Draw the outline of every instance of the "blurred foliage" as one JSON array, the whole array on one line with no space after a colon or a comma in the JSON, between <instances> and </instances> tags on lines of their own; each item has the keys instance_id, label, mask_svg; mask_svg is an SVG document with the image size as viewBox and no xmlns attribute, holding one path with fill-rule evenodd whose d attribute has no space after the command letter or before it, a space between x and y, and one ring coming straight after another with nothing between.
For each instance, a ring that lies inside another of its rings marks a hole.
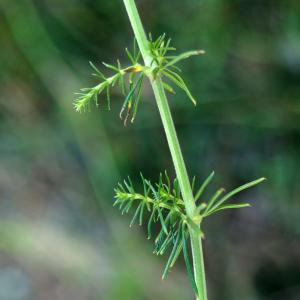
<instances>
[{"instance_id":1,"label":"blurred foliage","mask_svg":"<svg viewBox=\"0 0 300 300\"><path fill-rule=\"evenodd\" d=\"M89 59L98 65L102 60L111 63L117 58L125 59L124 50L133 38L122 1L60 0L0 0L0 36L1 46L0 69L0 215L0 300L95 299L193 299L184 271L184 262L180 262L165 282L159 279L164 262L151 254L151 243L144 238L144 228L127 229L129 217L120 218L112 206L114 185L129 173L139 186L139 173L142 169L147 178L155 179L163 168L174 176L168 149L150 87L146 86L135 124L125 127L117 115L123 97L117 89L112 91L112 112L103 107L93 113L77 114L73 109L74 92L83 86L92 86L95 82L90 75ZM213 190L221 185L228 189L260 176L268 177L267 183L244 194L238 199L252 204L253 208L225 213L207 221L205 247L210 299L254 300L300 299L300 188L298 182L300 154L300 5L298 0L185 0L138 0L138 4L147 30L155 37L165 32L180 52L190 49L206 49L206 56L191 59L182 66L185 77L198 103L195 109L179 91L170 101L190 175L203 180L213 169L217 174Z\"/></svg>"}]
</instances>

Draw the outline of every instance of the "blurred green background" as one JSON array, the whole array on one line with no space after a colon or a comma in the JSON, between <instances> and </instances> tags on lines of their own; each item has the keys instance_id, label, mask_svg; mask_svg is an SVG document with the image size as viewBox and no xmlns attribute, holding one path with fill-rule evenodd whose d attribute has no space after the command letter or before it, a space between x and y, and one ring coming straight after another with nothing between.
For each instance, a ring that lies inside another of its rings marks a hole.
<instances>
[{"instance_id":1,"label":"blurred green background","mask_svg":"<svg viewBox=\"0 0 300 300\"><path fill-rule=\"evenodd\" d=\"M124 48L131 44L133 37L122 1L102 0L0 0L0 283L0 300L98 300L195 299L185 274L184 263L180 260L165 282L160 280L165 258L152 255L152 242L146 239L145 229L135 226L129 230L130 216L121 216L117 210L112 208L113 190L119 180L129 175L137 181L140 170L151 180L156 180L160 171L167 170L174 176L172 164L156 106L149 85L144 91L143 101L135 123L125 128L117 116L123 99L117 89L113 91L111 113L104 108L80 115L73 110L74 91L97 83L90 75L89 59L99 66L101 61L112 63L117 57L125 64ZM214 169L217 175L211 188L224 187L228 189L265 175L269 181L240 195L237 200L251 202L253 208L223 213L209 219L204 225L205 237L204 246L210 300L255 300L300 299L300 154L300 2L296 0L139 0L138 4L146 29L156 36L164 32L173 38L173 42L179 51L202 48L208 53L204 56L192 58L183 65L185 77L198 101L196 110L180 91L169 99L189 172L201 181Z\"/></svg>"}]
</instances>

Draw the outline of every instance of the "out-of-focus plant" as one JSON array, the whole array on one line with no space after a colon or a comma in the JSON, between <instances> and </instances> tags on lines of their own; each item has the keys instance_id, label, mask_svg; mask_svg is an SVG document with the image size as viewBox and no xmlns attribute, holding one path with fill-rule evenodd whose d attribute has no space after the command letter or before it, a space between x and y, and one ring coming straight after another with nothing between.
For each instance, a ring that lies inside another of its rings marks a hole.
<instances>
[{"instance_id":1,"label":"out-of-focus plant","mask_svg":"<svg viewBox=\"0 0 300 300\"><path fill-rule=\"evenodd\" d=\"M242 185L224 195L225 190L221 188L205 201L202 195L214 176L213 171L194 194L195 177L190 183L165 92L175 93L174 86L183 90L192 103L196 105L196 101L182 77L180 68L176 65L183 60L196 55L205 54L203 50L188 51L178 55L175 48L171 46L171 40L166 38L165 33L154 40L150 34L147 39L134 0L123 0L135 35L133 51L125 50L131 64L123 68L119 60L116 65L104 63L102 64L115 73L107 78L93 63L90 63L95 72L94 75L102 81L94 87L82 89L74 103L75 109L80 112L89 110L92 105L99 106L98 97L105 90L108 108L110 110L110 91L117 83L120 87L125 99L120 111L120 116L126 126L129 117L132 123L136 117L145 77L149 79L154 92L155 99L160 113L177 176L172 182L166 172L160 176L158 183L153 184L141 175L143 189L142 193L136 191L129 177L115 189L115 205L119 205L122 213L128 213L132 207L135 211L130 226L137 220L141 226L147 217L148 239L152 236L152 223L158 223L161 227L154 241L155 245L154 253L158 255L169 253L162 277L165 278L169 271L174 265L178 257L183 253L188 275L198 300L207 300L206 282L202 246L202 239L204 235L202 231L203 220L209 216L223 210L241 208L251 206L247 203L228 203L229 199L241 191L256 185L266 179L261 178ZM189 256L189 242L191 246L192 260Z\"/></svg>"}]
</instances>

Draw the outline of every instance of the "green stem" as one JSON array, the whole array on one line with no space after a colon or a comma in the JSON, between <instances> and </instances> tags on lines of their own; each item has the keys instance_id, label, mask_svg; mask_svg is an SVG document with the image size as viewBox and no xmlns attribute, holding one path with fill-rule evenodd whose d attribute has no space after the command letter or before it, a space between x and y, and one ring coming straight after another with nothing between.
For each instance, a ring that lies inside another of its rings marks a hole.
<instances>
[{"instance_id":1,"label":"green stem","mask_svg":"<svg viewBox=\"0 0 300 300\"><path fill-rule=\"evenodd\" d=\"M155 77L157 78L150 78L151 83L165 132L170 150L176 173L181 190L188 217L192 220L196 213L196 207L188 175L177 136L173 120L160 76ZM195 281L198 289L198 300L207 300L206 283L205 277L204 262L202 248L202 243L198 228L195 226L190 226L190 232L193 263ZM150 50L149 43L147 38L140 18L134 0L123 0L140 50L146 66L150 67L153 60Z\"/></svg>"}]
</instances>

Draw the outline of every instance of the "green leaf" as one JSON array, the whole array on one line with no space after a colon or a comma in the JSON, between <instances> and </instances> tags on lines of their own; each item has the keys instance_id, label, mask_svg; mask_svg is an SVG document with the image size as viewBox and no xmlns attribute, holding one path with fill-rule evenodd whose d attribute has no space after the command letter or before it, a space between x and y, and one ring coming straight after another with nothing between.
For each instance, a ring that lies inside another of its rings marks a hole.
<instances>
[{"instance_id":1,"label":"green leaf","mask_svg":"<svg viewBox=\"0 0 300 300\"><path fill-rule=\"evenodd\" d=\"M183 243L182 238L179 244L173 257L172 261L170 265L170 268L172 268L175 264L181 252L183 247Z\"/></svg>"},{"instance_id":2,"label":"green leaf","mask_svg":"<svg viewBox=\"0 0 300 300\"><path fill-rule=\"evenodd\" d=\"M125 48L125 51L128 57L132 64L135 64L135 60L132 55L128 49L129 48Z\"/></svg>"},{"instance_id":3,"label":"green leaf","mask_svg":"<svg viewBox=\"0 0 300 300\"><path fill-rule=\"evenodd\" d=\"M248 207L251 207L251 205L247 203L240 203L242 204L237 204L225 205L218 208L214 210L210 210L205 216L208 216L213 214L222 210L231 209L236 209Z\"/></svg>"},{"instance_id":4,"label":"green leaf","mask_svg":"<svg viewBox=\"0 0 300 300\"><path fill-rule=\"evenodd\" d=\"M132 226L136 219L139 214L139 212L143 203L140 203L138 206L132 219L129 226L132 227Z\"/></svg>"},{"instance_id":5,"label":"green leaf","mask_svg":"<svg viewBox=\"0 0 300 300\"><path fill-rule=\"evenodd\" d=\"M89 62L90 66L93 68L96 73L93 75L95 75L101 79L106 80L106 78L100 70L90 61Z\"/></svg>"},{"instance_id":6,"label":"green leaf","mask_svg":"<svg viewBox=\"0 0 300 300\"><path fill-rule=\"evenodd\" d=\"M196 176L193 176L191 187L192 188L192 192L194 192L194 189L196 180Z\"/></svg>"},{"instance_id":7,"label":"green leaf","mask_svg":"<svg viewBox=\"0 0 300 300\"><path fill-rule=\"evenodd\" d=\"M169 69L165 69L161 72L172 81L180 88L185 92L188 97L193 103L195 106L196 104L196 100L195 100L187 86L181 76L174 71L173 71Z\"/></svg>"},{"instance_id":8,"label":"green leaf","mask_svg":"<svg viewBox=\"0 0 300 300\"><path fill-rule=\"evenodd\" d=\"M177 248L178 248L181 236L179 231L178 231L176 239L171 252L165 267L163 272L162 279L165 279L167 275L170 268L170 266L177 252Z\"/></svg>"},{"instance_id":9,"label":"green leaf","mask_svg":"<svg viewBox=\"0 0 300 300\"><path fill-rule=\"evenodd\" d=\"M162 214L161 210L160 208L156 209L158 210L158 213L161 224L163 229L166 235L167 234L168 234L167 226Z\"/></svg>"},{"instance_id":10,"label":"green leaf","mask_svg":"<svg viewBox=\"0 0 300 300\"><path fill-rule=\"evenodd\" d=\"M180 188L179 183L177 178L175 178L173 184L174 189L173 190L174 193L176 198L180 198Z\"/></svg>"},{"instance_id":11,"label":"green leaf","mask_svg":"<svg viewBox=\"0 0 300 300\"><path fill-rule=\"evenodd\" d=\"M142 181L144 192L145 197L148 197L149 191L150 190L148 186L147 188L147 184L145 179L142 174L141 172L140 175L142 179Z\"/></svg>"},{"instance_id":12,"label":"green leaf","mask_svg":"<svg viewBox=\"0 0 300 300\"><path fill-rule=\"evenodd\" d=\"M141 209L140 210L139 221L139 225L142 226L143 222L143 215L145 206L145 202L142 202Z\"/></svg>"},{"instance_id":13,"label":"green leaf","mask_svg":"<svg viewBox=\"0 0 300 300\"><path fill-rule=\"evenodd\" d=\"M203 50L195 50L193 51L188 51L181 54L177 56L165 65L164 68L167 68L181 61L182 60L186 59L192 56L203 54L206 52Z\"/></svg>"},{"instance_id":14,"label":"green leaf","mask_svg":"<svg viewBox=\"0 0 300 300\"><path fill-rule=\"evenodd\" d=\"M172 241L172 237L173 233L172 231L169 231L168 235L166 237L163 242L157 250L156 253L157 255L161 255L164 254L165 251L169 245Z\"/></svg>"},{"instance_id":15,"label":"green leaf","mask_svg":"<svg viewBox=\"0 0 300 300\"><path fill-rule=\"evenodd\" d=\"M171 38L169 38L166 43L166 47L165 45L164 50L162 53L162 56L165 56L168 51L172 50L176 50L177 49L170 47L171 39Z\"/></svg>"},{"instance_id":16,"label":"green leaf","mask_svg":"<svg viewBox=\"0 0 300 300\"><path fill-rule=\"evenodd\" d=\"M215 173L214 174L214 170L206 179L200 187L195 196L195 202L200 198L206 188L213 178Z\"/></svg>"},{"instance_id":17,"label":"green leaf","mask_svg":"<svg viewBox=\"0 0 300 300\"><path fill-rule=\"evenodd\" d=\"M125 82L124 77L122 74L119 78L119 83L120 89L124 97L127 93L126 90L126 86ZM117 60L117 62L119 70L123 69L122 68L121 64L119 60Z\"/></svg>"},{"instance_id":18,"label":"green leaf","mask_svg":"<svg viewBox=\"0 0 300 300\"><path fill-rule=\"evenodd\" d=\"M153 252L153 253L158 254L159 251L161 247L165 240L165 239L168 235L168 234L166 235L164 231L163 232L163 228L159 233L155 239L155 248Z\"/></svg>"},{"instance_id":19,"label":"green leaf","mask_svg":"<svg viewBox=\"0 0 300 300\"><path fill-rule=\"evenodd\" d=\"M122 120L122 114L123 112L126 108L127 107L129 112L130 107L128 106L130 102L131 100L132 102L132 98L138 86L140 81L143 80L143 73L141 73L138 80L133 85L131 82L131 86L132 86L122 106L122 108L120 112L120 117ZM126 119L125 120L126 122Z\"/></svg>"},{"instance_id":20,"label":"green leaf","mask_svg":"<svg viewBox=\"0 0 300 300\"><path fill-rule=\"evenodd\" d=\"M139 102L141 98L141 96L142 90L144 78L144 74L142 73L141 72L141 76L139 80L138 79L137 93L134 105L133 111L133 115L131 121L131 123L133 123L136 117L136 116Z\"/></svg>"},{"instance_id":21,"label":"green leaf","mask_svg":"<svg viewBox=\"0 0 300 300\"><path fill-rule=\"evenodd\" d=\"M206 209L203 215L204 216L206 216L207 212L209 212L211 207L212 207L217 200L220 196L220 195L226 190L222 188L218 190L217 190L213 196L212 196L208 202Z\"/></svg>"},{"instance_id":22,"label":"green leaf","mask_svg":"<svg viewBox=\"0 0 300 300\"><path fill-rule=\"evenodd\" d=\"M125 186L130 193L134 194L135 192L131 181L129 175L128 177L129 185L126 180L123 181Z\"/></svg>"},{"instance_id":23,"label":"green leaf","mask_svg":"<svg viewBox=\"0 0 300 300\"><path fill-rule=\"evenodd\" d=\"M128 213L128 212L130 209L134 201L132 200L128 201L128 202L124 208L121 212L122 216L124 213ZM124 202L126 203L125 200Z\"/></svg>"},{"instance_id":24,"label":"green leaf","mask_svg":"<svg viewBox=\"0 0 300 300\"><path fill-rule=\"evenodd\" d=\"M190 261L188 251L188 247L186 241L184 226L184 223L182 226L182 234L183 246L183 250L184 258L188 275L190 281L194 291L197 296L198 294L198 290L196 284L192 267Z\"/></svg>"},{"instance_id":25,"label":"green leaf","mask_svg":"<svg viewBox=\"0 0 300 300\"><path fill-rule=\"evenodd\" d=\"M110 64L103 62L102 63L103 65L108 68L112 70L117 72L118 74L120 70L116 67Z\"/></svg>"},{"instance_id":26,"label":"green leaf","mask_svg":"<svg viewBox=\"0 0 300 300\"><path fill-rule=\"evenodd\" d=\"M233 196L242 191L258 184L267 179L265 178L259 178L259 179L252 181L241 186L235 189L228 193L223 197L220 200L220 201L213 206L210 211L214 211L218 208L226 201Z\"/></svg>"},{"instance_id":27,"label":"green leaf","mask_svg":"<svg viewBox=\"0 0 300 300\"><path fill-rule=\"evenodd\" d=\"M107 86L107 100L108 110L111 110L111 107L110 102L111 104L110 95L110 88L108 84Z\"/></svg>"},{"instance_id":28,"label":"green leaf","mask_svg":"<svg viewBox=\"0 0 300 300\"><path fill-rule=\"evenodd\" d=\"M153 208L151 215L148 222L147 228L148 232L148 237L146 238L150 239L151 237L151 226L155 217L156 209L157 208Z\"/></svg>"},{"instance_id":29,"label":"green leaf","mask_svg":"<svg viewBox=\"0 0 300 300\"><path fill-rule=\"evenodd\" d=\"M168 192L169 194L171 189L171 184L170 179L168 175L166 169L165 172L165 178L167 182Z\"/></svg>"},{"instance_id":30,"label":"green leaf","mask_svg":"<svg viewBox=\"0 0 300 300\"><path fill-rule=\"evenodd\" d=\"M163 82L163 86L165 90L173 94L177 94L176 93L172 87L168 84L165 82Z\"/></svg>"}]
</instances>

